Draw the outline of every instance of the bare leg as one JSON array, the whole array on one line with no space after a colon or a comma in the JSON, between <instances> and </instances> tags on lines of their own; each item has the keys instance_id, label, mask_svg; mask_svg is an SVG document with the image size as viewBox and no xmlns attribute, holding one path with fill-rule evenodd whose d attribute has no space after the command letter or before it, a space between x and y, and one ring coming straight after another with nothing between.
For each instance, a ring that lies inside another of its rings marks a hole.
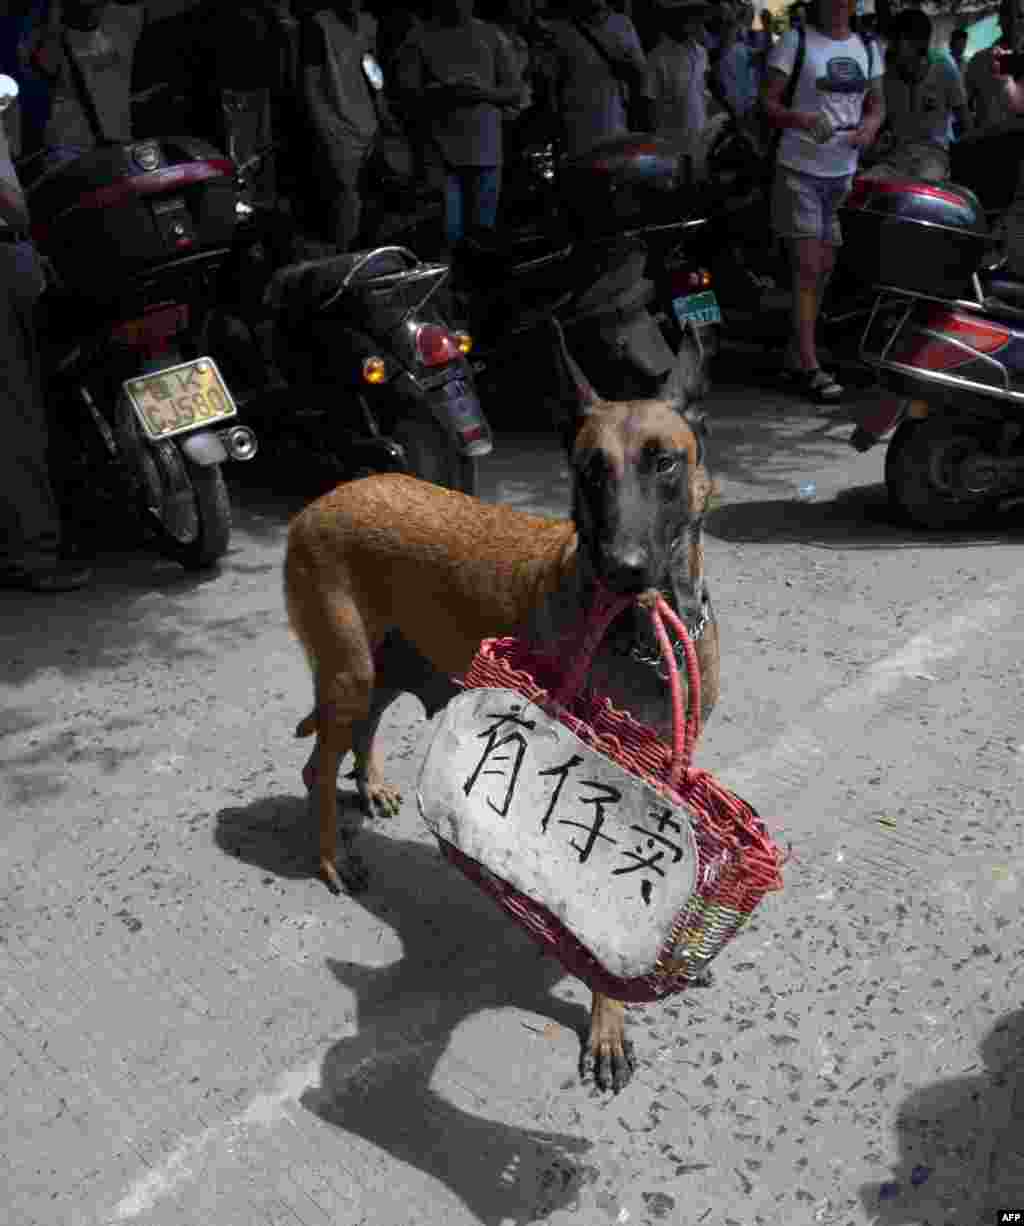
<instances>
[{"instance_id":1,"label":"bare leg","mask_svg":"<svg viewBox=\"0 0 1024 1226\"><path fill-rule=\"evenodd\" d=\"M595 992L592 1001L590 1034L581 1057L580 1072L584 1082L592 1075L596 1086L602 1090L610 1088L617 1093L628 1083L635 1069L633 1044L625 1035L625 1006L620 1002Z\"/></svg>"},{"instance_id":2,"label":"bare leg","mask_svg":"<svg viewBox=\"0 0 1024 1226\"><path fill-rule=\"evenodd\" d=\"M798 359L800 367L804 370L815 370L818 366L816 343L816 329L820 305L820 292L823 244L815 239L796 239L791 242L791 253L793 273L793 356Z\"/></svg>"}]
</instances>

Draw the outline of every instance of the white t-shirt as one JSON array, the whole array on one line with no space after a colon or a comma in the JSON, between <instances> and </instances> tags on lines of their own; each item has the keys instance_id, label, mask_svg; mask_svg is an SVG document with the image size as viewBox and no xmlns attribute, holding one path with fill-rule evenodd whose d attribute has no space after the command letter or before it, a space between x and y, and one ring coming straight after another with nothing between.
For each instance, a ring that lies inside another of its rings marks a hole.
<instances>
[{"instance_id":1,"label":"white t-shirt","mask_svg":"<svg viewBox=\"0 0 1024 1226\"><path fill-rule=\"evenodd\" d=\"M654 103L656 135L672 142L683 155L697 156L707 119L707 100L706 81L709 61L706 49L696 42L683 43L663 37L647 58L647 86Z\"/></svg>"},{"instance_id":2,"label":"white t-shirt","mask_svg":"<svg viewBox=\"0 0 1024 1226\"><path fill-rule=\"evenodd\" d=\"M894 73L887 74L884 84L886 112L897 145L906 143L925 142L948 148L951 117L953 108L966 106L966 96L960 75L954 65L942 59L930 62L921 81L910 84Z\"/></svg>"},{"instance_id":3,"label":"white t-shirt","mask_svg":"<svg viewBox=\"0 0 1024 1226\"><path fill-rule=\"evenodd\" d=\"M875 44L871 64L866 43L856 34L842 41L833 39L812 28L807 28L804 62L792 104L792 110L810 113L823 112L831 122L834 133L828 141L819 144L810 133L794 129L784 130L779 146L778 163L788 168L822 177L840 177L852 175L857 168L858 150L849 143L849 136L860 124L869 81L879 79L884 74L884 58ZM798 42L798 31L788 31L769 54L768 67L790 76L795 65Z\"/></svg>"}]
</instances>

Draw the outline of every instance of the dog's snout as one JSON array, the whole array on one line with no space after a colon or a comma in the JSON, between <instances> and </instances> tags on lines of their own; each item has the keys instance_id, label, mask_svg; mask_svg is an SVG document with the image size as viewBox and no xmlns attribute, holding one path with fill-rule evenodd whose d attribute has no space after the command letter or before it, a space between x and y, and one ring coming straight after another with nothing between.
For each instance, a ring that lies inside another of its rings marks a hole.
<instances>
[{"instance_id":1,"label":"dog's snout","mask_svg":"<svg viewBox=\"0 0 1024 1226\"><path fill-rule=\"evenodd\" d=\"M648 550L641 546L633 546L628 548L608 550L605 556L604 578L609 587L619 591L641 590L649 585L650 554Z\"/></svg>"}]
</instances>

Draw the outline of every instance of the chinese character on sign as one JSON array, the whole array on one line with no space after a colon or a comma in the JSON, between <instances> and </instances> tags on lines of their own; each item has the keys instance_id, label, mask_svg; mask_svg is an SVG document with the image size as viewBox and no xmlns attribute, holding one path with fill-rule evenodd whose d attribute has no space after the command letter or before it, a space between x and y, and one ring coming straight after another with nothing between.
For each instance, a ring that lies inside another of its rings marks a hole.
<instances>
[{"instance_id":1,"label":"chinese character on sign","mask_svg":"<svg viewBox=\"0 0 1024 1226\"><path fill-rule=\"evenodd\" d=\"M683 847L666 836L666 829L677 837L682 836L682 826L671 817L672 809L653 810L649 815L649 820L656 824L656 829L650 830L636 824L629 828L646 838L647 855L645 854L643 837L637 844L635 850L625 850L620 854L636 862L614 870L612 875L621 875L648 869L664 879L665 871L660 865L666 855L666 850L672 853L671 864L677 864L683 857ZM641 883L641 894L645 903L649 904L653 887L651 881L645 878ZM655 850L660 843L661 849Z\"/></svg>"},{"instance_id":2,"label":"chinese character on sign","mask_svg":"<svg viewBox=\"0 0 1024 1226\"><path fill-rule=\"evenodd\" d=\"M546 833L549 822L559 799L563 787L570 770L581 764L584 760L581 756L573 754L564 764L538 772L538 777L554 776L558 780L541 823L541 830Z\"/></svg>"},{"instance_id":3,"label":"chinese character on sign","mask_svg":"<svg viewBox=\"0 0 1024 1226\"><path fill-rule=\"evenodd\" d=\"M574 840L570 840L570 846L579 853L579 863L584 864L591 854L599 838L614 844L618 841L600 832L605 820L605 808L607 804L620 802L622 795L621 790L594 780L581 780L582 785L596 789L598 794L594 796L577 796L581 803L594 806L595 812L591 823L569 821L565 819L560 820L558 824L573 826L586 831L588 836L582 848Z\"/></svg>"},{"instance_id":4,"label":"chinese character on sign","mask_svg":"<svg viewBox=\"0 0 1024 1226\"><path fill-rule=\"evenodd\" d=\"M507 816L528 744L520 728L531 732L535 727L535 721L524 720L516 714L520 708L512 707L508 714L493 714L487 717L492 726L479 734L478 738L486 741L484 751L477 765L463 786L464 793L468 798L481 775L497 775L508 779L504 797L500 805L495 805L490 797L485 797L487 805L496 813L503 817ZM484 770L491 763L507 763L512 760L510 773L506 767ZM505 725L512 725L516 730L499 735ZM513 747L515 751L499 755L496 751Z\"/></svg>"}]
</instances>

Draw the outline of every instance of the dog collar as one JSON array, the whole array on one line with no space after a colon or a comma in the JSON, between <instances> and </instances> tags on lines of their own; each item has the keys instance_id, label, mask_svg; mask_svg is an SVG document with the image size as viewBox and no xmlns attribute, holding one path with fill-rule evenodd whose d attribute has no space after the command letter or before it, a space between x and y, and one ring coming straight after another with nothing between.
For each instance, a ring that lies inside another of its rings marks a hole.
<instances>
[{"instance_id":1,"label":"dog collar","mask_svg":"<svg viewBox=\"0 0 1024 1226\"><path fill-rule=\"evenodd\" d=\"M686 631L692 643L699 642L712 618L710 599L706 589L702 595L700 610L695 620L691 623L686 623ZM629 654L631 658L655 669L661 680L669 680L668 673L660 652L652 655L646 654L637 643L630 648ZM673 653L678 664L685 665L685 644L681 641L676 641L673 645Z\"/></svg>"}]
</instances>

